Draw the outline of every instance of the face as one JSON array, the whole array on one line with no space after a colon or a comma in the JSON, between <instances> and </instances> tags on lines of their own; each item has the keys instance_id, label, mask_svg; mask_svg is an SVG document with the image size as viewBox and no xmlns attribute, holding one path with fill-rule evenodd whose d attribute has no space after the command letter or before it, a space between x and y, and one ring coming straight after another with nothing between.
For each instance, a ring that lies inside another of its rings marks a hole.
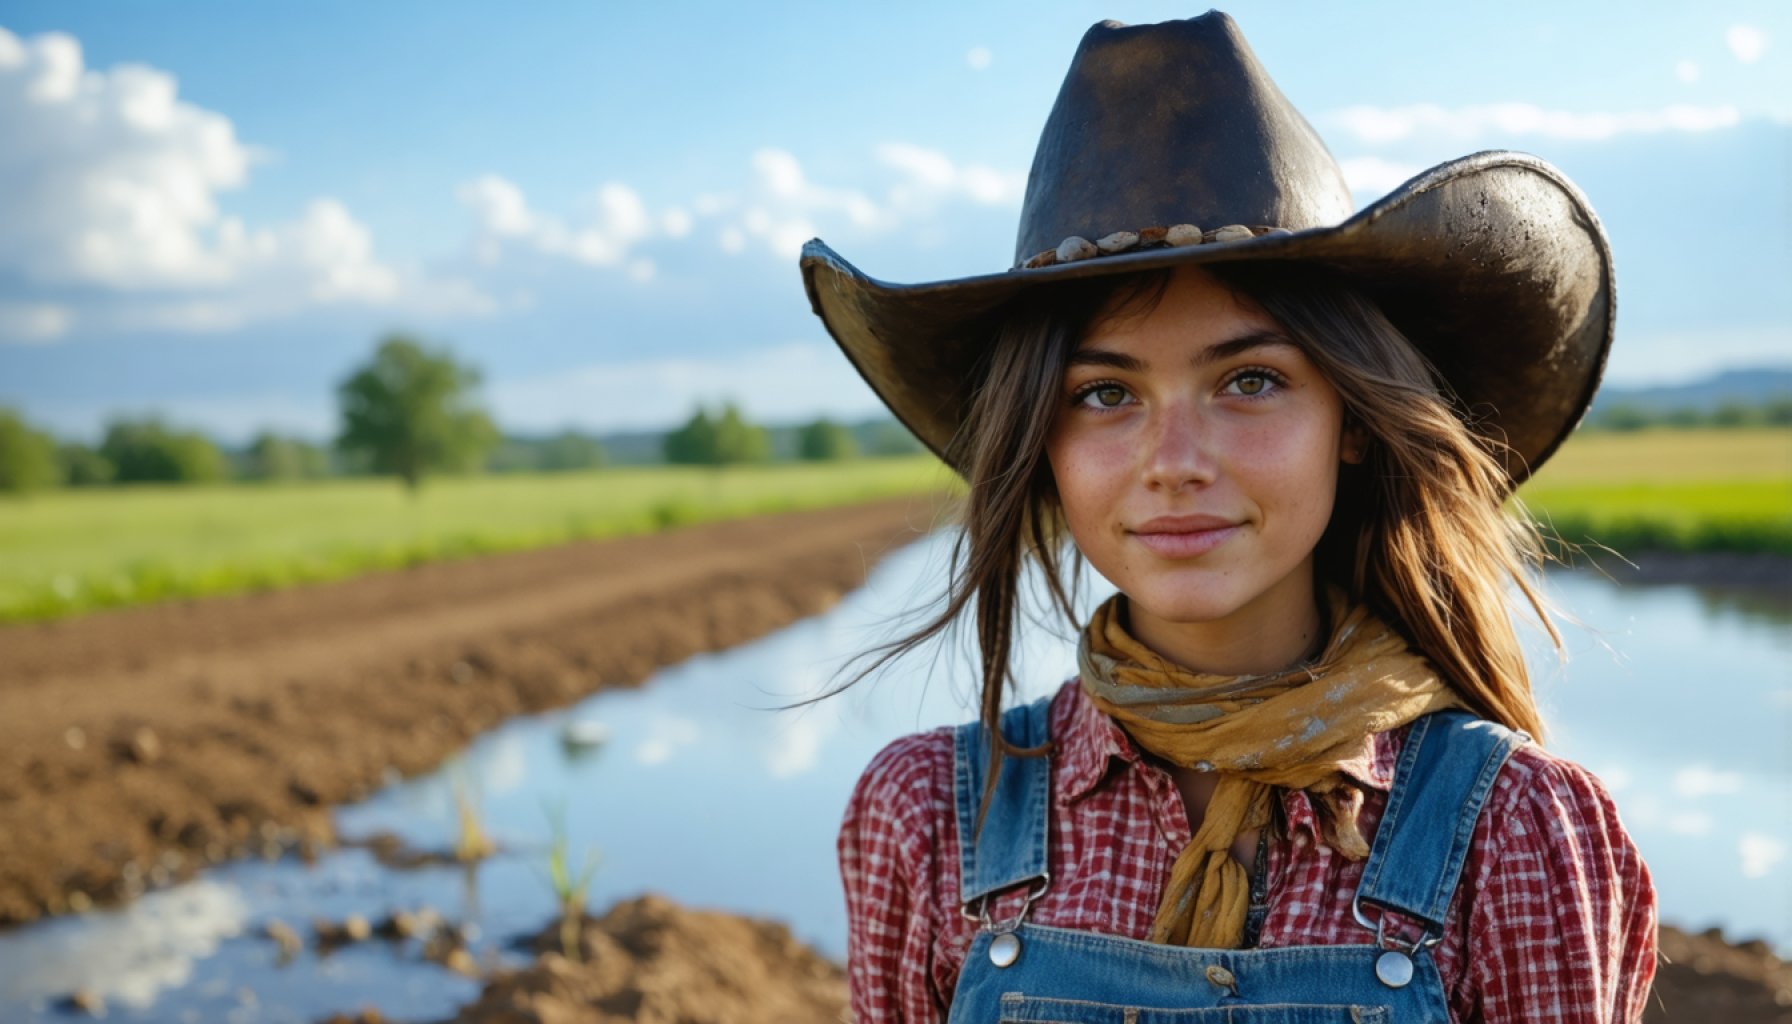
<instances>
[{"instance_id":1,"label":"face","mask_svg":"<svg viewBox=\"0 0 1792 1024\"><path fill-rule=\"evenodd\" d=\"M1128 596L1132 634L1159 653L1190 667L1214 671L1270 671L1302 657L1308 638L1293 635L1318 630L1312 553L1331 516L1341 459L1357 457L1357 437L1345 435L1342 398L1273 319L1197 268L1177 270L1158 304L1147 313L1107 318L1089 333L1071 359L1046 451L1072 538L1093 567ZM1274 664L1238 664L1239 659L1279 661Z\"/></svg>"}]
</instances>

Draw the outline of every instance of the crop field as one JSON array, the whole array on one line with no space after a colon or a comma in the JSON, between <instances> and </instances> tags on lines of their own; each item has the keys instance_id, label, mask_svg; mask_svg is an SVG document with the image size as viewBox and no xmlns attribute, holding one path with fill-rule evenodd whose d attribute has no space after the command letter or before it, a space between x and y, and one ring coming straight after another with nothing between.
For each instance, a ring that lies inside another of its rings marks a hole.
<instances>
[{"instance_id":1,"label":"crop field","mask_svg":"<svg viewBox=\"0 0 1792 1024\"><path fill-rule=\"evenodd\" d=\"M267 589L431 561L640 533L759 513L822 507L943 488L951 477L931 455L820 464L783 464L711 470L679 467L619 468L582 473L431 478L414 498L391 479L357 479L264 485L167 486L61 491L0 502L0 621L43 620L83 611L166 599Z\"/></svg>"},{"instance_id":2,"label":"crop field","mask_svg":"<svg viewBox=\"0 0 1792 1024\"><path fill-rule=\"evenodd\" d=\"M1646 550L1761 552L1792 556L1792 429L1660 431L1576 435L1518 494L1533 516L1570 543L1605 545L1624 553Z\"/></svg>"}]
</instances>

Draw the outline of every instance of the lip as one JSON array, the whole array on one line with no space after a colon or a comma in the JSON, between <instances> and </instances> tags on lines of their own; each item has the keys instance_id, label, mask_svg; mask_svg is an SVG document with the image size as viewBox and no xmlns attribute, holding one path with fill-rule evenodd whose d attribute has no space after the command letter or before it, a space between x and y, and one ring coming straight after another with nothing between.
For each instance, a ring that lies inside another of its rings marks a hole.
<instances>
[{"instance_id":1,"label":"lip","mask_svg":"<svg viewBox=\"0 0 1792 1024\"><path fill-rule=\"evenodd\" d=\"M1241 524L1220 517L1204 515L1155 517L1130 529L1130 534L1151 552L1165 558L1192 558L1213 550L1238 532Z\"/></svg>"}]
</instances>

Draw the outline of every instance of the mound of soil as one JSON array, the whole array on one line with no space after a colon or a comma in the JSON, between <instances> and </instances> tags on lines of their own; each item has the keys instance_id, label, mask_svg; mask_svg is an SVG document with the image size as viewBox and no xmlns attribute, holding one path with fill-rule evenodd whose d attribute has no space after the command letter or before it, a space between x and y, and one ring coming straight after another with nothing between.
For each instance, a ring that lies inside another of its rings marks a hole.
<instances>
[{"instance_id":1,"label":"mound of soil","mask_svg":"<svg viewBox=\"0 0 1792 1024\"><path fill-rule=\"evenodd\" d=\"M453 1019L458 1024L604 1024L627 1021L666 1024L828 1024L848 1019L847 986L843 969L795 940L783 924L683 908L652 895L618 904L601 918L586 918L573 960L562 954L560 925L552 924L533 940L540 952L531 967L501 974L488 982L480 997Z\"/></svg>"},{"instance_id":2,"label":"mound of soil","mask_svg":"<svg viewBox=\"0 0 1792 1024\"><path fill-rule=\"evenodd\" d=\"M937 499L919 498L731 521L652 535L433 565L319 586L99 614L51 623L0 629L0 925L121 900L226 858L304 849L331 841L329 809L403 776L430 770L477 734L517 715L566 705L602 687L635 685L659 667L737 645L823 610L863 581L875 560L934 525Z\"/></svg>"},{"instance_id":3,"label":"mound of soil","mask_svg":"<svg viewBox=\"0 0 1792 1024\"><path fill-rule=\"evenodd\" d=\"M1650 1004L1643 1019L1646 1024L1667 1024L1673 1022L1719 1022L1726 1024L1792 1024L1792 965L1777 957L1766 943L1756 940L1732 944L1715 928L1694 935L1666 925L1660 931L1661 959Z\"/></svg>"}]
</instances>

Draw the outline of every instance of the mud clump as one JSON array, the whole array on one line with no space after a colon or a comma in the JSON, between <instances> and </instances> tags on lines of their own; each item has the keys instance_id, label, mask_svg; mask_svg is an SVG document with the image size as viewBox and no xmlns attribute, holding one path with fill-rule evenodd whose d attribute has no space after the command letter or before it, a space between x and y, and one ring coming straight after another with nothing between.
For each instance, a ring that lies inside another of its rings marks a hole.
<instances>
[{"instance_id":1,"label":"mud clump","mask_svg":"<svg viewBox=\"0 0 1792 1024\"><path fill-rule=\"evenodd\" d=\"M1653 993L1643 1019L1644 1024L1668 1024L1672 1022L1722 1022L1726 1024L1792 1024L1792 965L1778 957L1764 941L1730 942L1716 928L1694 934L1665 925L1660 930L1660 961Z\"/></svg>"},{"instance_id":2,"label":"mud clump","mask_svg":"<svg viewBox=\"0 0 1792 1024\"><path fill-rule=\"evenodd\" d=\"M848 1019L847 985L843 969L797 941L783 924L679 907L661 897L650 895L618 904L601 918L585 918L576 961L562 954L559 922L552 923L530 941L538 956L528 968L500 973L489 981L480 997L452 1019L460 1024L606 1024L628 1021L649 1024L782 1024L787 1021L831 1024Z\"/></svg>"}]
</instances>

